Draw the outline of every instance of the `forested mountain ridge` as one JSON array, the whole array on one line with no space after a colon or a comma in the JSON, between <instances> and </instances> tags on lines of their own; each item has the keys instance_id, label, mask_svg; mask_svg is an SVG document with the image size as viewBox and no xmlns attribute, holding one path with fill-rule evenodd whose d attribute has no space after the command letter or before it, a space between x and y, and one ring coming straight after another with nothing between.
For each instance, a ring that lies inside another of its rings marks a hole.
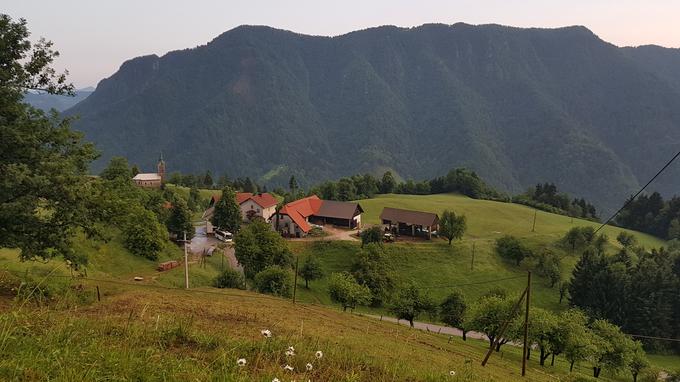
<instances>
[{"instance_id":1,"label":"forested mountain ridge","mask_svg":"<svg viewBox=\"0 0 680 382\"><path fill-rule=\"evenodd\" d=\"M101 81L92 95L67 112L82 116L74 125L103 150L103 161L114 155L123 155L143 168L151 167L162 150L172 169L257 176L262 183L283 184L292 173L304 184L361 172L379 172L390 168L404 178L424 179L443 174L451 167L470 167L495 187L515 193L539 182L552 182L568 193L591 200L606 211L618 205L680 148L680 87L670 80L676 74L666 63L675 51L646 59L644 48L619 48L603 41L584 27L549 29L522 29L495 25L433 24L414 28L378 27L334 37L308 36L261 26L242 26L224 33L206 45L157 56L138 57L124 63L117 73ZM655 184L658 190L669 193L680 184L680 171L673 168Z\"/></svg>"}]
</instances>

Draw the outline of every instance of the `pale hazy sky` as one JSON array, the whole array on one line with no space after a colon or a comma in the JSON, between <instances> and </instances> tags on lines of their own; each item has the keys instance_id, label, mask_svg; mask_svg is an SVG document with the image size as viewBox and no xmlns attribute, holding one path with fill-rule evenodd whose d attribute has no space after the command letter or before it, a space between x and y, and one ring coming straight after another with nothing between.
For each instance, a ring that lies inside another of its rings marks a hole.
<instances>
[{"instance_id":1,"label":"pale hazy sky","mask_svg":"<svg viewBox=\"0 0 680 382\"><path fill-rule=\"evenodd\" d=\"M458 22L474 24L494 23L522 27L556 27L583 24L603 39L620 46L654 44L670 47L680 47L680 1L676 0L553 0L469 0L428 1L377 0L324 2L319 0L275 1L251 0L247 1L111 0L2 0L1 13L7 13L14 18L26 18L34 40L41 36L52 40L62 55L56 65L58 69L69 68L71 81L78 87L96 85L98 81L113 74L123 61L137 56L155 53L161 55L170 51L204 44L223 32L242 24L265 25L313 35L337 35L364 28L382 25L413 26L429 23L452 24Z\"/></svg>"}]
</instances>

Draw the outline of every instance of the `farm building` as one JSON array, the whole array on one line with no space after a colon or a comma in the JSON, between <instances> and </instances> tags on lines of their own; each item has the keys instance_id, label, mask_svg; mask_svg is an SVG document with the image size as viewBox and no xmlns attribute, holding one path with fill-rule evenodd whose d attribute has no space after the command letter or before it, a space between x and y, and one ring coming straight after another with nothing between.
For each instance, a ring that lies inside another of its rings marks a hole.
<instances>
[{"instance_id":1,"label":"farm building","mask_svg":"<svg viewBox=\"0 0 680 382\"><path fill-rule=\"evenodd\" d=\"M241 211L243 221L249 221L256 217L260 217L267 221L274 215L278 201L274 196L268 193L255 194L251 193L236 193L236 199ZM207 232L212 234L213 228L210 222L214 211L214 206L219 200L221 196L219 193L211 197L209 207L203 214L202 219L206 221Z\"/></svg>"},{"instance_id":2,"label":"farm building","mask_svg":"<svg viewBox=\"0 0 680 382\"><path fill-rule=\"evenodd\" d=\"M308 197L286 204L279 212L278 217L272 219L277 231L281 231L285 236L304 236L310 232L313 224L325 225L327 224L352 229L361 227L361 213L363 213L363 209L358 203L333 201L320 199L315 195Z\"/></svg>"},{"instance_id":3,"label":"farm building","mask_svg":"<svg viewBox=\"0 0 680 382\"><path fill-rule=\"evenodd\" d=\"M398 234L404 234L412 236L422 236L431 238L433 232L438 230L439 218L437 214L433 213L385 207L380 216L383 225L391 232Z\"/></svg>"}]
</instances>

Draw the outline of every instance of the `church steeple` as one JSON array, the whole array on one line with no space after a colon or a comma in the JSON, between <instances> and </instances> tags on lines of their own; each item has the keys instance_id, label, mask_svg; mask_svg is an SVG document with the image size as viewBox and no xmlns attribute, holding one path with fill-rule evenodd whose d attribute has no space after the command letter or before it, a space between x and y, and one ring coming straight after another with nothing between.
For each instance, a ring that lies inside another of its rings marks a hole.
<instances>
[{"instance_id":1,"label":"church steeple","mask_svg":"<svg viewBox=\"0 0 680 382\"><path fill-rule=\"evenodd\" d=\"M161 150L157 166L157 172L158 174L161 178L161 182L163 182L165 177L166 167L165 161L163 159L163 155Z\"/></svg>"}]
</instances>

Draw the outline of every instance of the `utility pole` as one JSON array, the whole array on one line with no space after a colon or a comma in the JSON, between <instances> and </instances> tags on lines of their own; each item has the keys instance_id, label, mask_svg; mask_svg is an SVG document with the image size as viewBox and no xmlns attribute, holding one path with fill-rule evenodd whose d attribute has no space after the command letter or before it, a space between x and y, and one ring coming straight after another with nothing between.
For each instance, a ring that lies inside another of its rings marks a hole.
<instances>
[{"instance_id":1,"label":"utility pole","mask_svg":"<svg viewBox=\"0 0 680 382\"><path fill-rule=\"evenodd\" d=\"M526 305L524 325L524 337L523 346L522 369L522 376L525 376L526 372L526 366L528 347L528 340L529 318L530 304L531 282L531 271L528 271L527 279L526 300Z\"/></svg>"},{"instance_id":2,"label":"utility pole","mask_svg":"<svg viewBox=\"0 0 680 382\"><path fill-rule=\"evenodd\" d=\"M533 219L532 232L535 232L535 228L537 215L537 210L535 209L534 217Z\"/></svg>"},{"instance_id":3,"label":"utility pole","mask_svg":"<svg viewBox=\"0 0 680 382\"><path fill-rule=\"evenodd\" d=\"M297 303L296 302L296 294L297 284L298 272L299 260L299 256L296 257L295 272L294 281L293 300L293 304Z\"/></svg>"},{"instance_id":4,"label":"utility pole","mask_svg":"<svg viewBox=\"0 0 680 382\"><path fill-rule=\"evenodd\" d=\"M474 264L475 250L475 246L476 242L473 241L472 251L471 268L471 272L474 268Z\"/></svg>"},{"instance_id":5,"label":"utility pole","mask_svg":"<svg viewBox=\"0 0 680 382\"><path fill-rule=\"evenodd\" d=\"M187 242L186 237L186 231L184 231L184 241L183 239L184 245L184 256L185 276L185 289L189 289L189 284L188 263L188 256L186 242Z\"/></svg>"}]
</instances>

